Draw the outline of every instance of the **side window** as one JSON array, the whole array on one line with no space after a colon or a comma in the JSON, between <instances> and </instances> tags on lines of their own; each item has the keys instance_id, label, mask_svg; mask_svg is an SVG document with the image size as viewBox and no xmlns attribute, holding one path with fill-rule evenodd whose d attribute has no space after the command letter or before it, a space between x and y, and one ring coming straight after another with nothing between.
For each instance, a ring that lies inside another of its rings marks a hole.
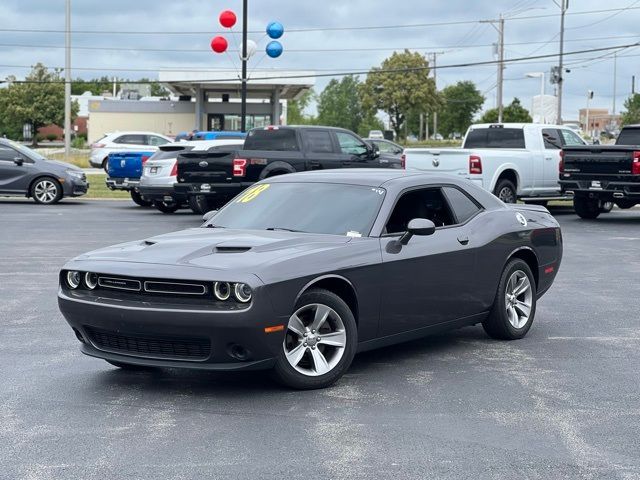
<instances>
[{"instance_id":1,"label":"side window","mask_svg":"<svg viewBox=\"0 0 640 480\"><path fill-rule=\"evenodd\" d=\"M12 162L15 158L20 157L21 157L21 155L13 149L9 147L4 145L0 145L0 161L10 161Z\"/></svg>"},{"instance_id":2,"label":"side window","mask_svg":"<svg viewBox=\"0 0 640 480\"><path fill-rule=\"evenodd\" d=\"M575 133L569 130L563 129L562 128L561 133L564 140L564 145L569 146L580 146L585 145L585 142Z\"/></svg>"},{"instance_id":3,"label":"side window","mask_svg":"<svg viewBox=\"0 0 640 480\"><path fill-rule=\"evenodd\" d=\"M343 132L336 132L336 134L339 144L342 153L354 155L363 155L368 151L366 145L360 140L354 136L350 134Z\"/></svg>"},{"instance_id":4,"label":"side window","mask_svg":"<svg viewBox=\"0 0 640 480\"><path fill-rule=\"evenodd\" d=\"M454 213L458 224L464 223L479 212L481 208L463 192L456 188L452 187L442 187Z\"/></svg>"},{"instance_id":5,"label":"side window","mask_svg":"<svg viewBox=\"0 0 640 480\"><path fill-rule=\"evenodd\" d=\"M330 133L325 131L315 131L311 130L305 132L306 139L310 152L319 153L333 153L334 151Z\"/></svg>"},{"instance_id":6,"label":"side window","mask_svg":"<svg viewBox=\"0 0 640 480\"><path fill-rule=\"evenodd\" d=\"M385 142L370 142L375 144L379 148L380 152L389 153L395 153L395 148L392 144Z\"/></svg>"},{"instance_id":7,"label":"side window","mask_svg":"<svg viewBox=\"0 0 640 480\"><path fill-rule=\"evenodd\" d=\"M558 130L554 129L543 129L542 133L544 144L545 149L562 149L562 142L558 133Z\"/></svg>"},{"instance_id":8,"label":"side window","mask_svg":"<svg viewBox=\"0 0 640 480\"><path fill-rule=\"evenodd\" d=\"M429 188L409 191L401 196L396 205L386 225L386 234L393 234L403 233L406 231L409 221L415 218L423 218L431 220L438 227L453 225L455 222L447 203L440 188Z\"/></svg>"},{"instance_id":9,"label":"side window","mask_svg":"<svg viewBox=\"0 0 640 480\"><path fill-rule=\"evenodd\" d=\"M163 145L167 143L169 143L169 141L161 137L153 135L149 135L147 144L153 146L158 146Z\"/></svg>"},{"instance_id":10,"label":"side window","mask_svg":"<svg viewBox=\"0 0 640 480\"><path fill-rule=\"evenodd\" d=\"M146 145L146 140L145 135L127 134L126 135L122 135L114 140L114 143L120 144L141 145Z\"/></svg>"}]
</instances>

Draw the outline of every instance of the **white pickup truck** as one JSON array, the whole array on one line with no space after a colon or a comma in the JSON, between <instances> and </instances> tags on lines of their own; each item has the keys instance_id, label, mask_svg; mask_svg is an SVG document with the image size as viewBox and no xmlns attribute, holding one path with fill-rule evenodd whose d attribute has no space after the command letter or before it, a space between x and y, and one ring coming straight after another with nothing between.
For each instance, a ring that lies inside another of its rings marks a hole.
<instances>
[{"instance_id":1,"label":"white pickup truck","mask_svg":"<svg viewBox=\"0 0 640 480\"><path fill-rule=\"evenodd\" d=\"M559 166L561 150L564 146L574 146L587 144L574 131L565 126L521 123L507 123L503 124L473 124L467 131L462 148L408 148L404 150L403 158L406 169L415 169L462 176L475 182L480 186L493 193L505 203L514 203L519 199L543 203L548 200L560 197L559 174Z\"/></svg>"}]
</instances>

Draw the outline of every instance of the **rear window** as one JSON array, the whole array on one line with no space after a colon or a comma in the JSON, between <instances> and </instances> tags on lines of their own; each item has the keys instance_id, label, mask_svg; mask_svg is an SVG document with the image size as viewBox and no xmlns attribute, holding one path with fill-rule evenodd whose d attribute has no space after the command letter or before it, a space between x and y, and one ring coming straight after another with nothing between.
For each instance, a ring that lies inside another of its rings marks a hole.
<instances>
[{"instance_id":1,"label":"rear window","mask_svg":"<svg viewBox=\"0 0 640 480\"><path fill-rule=\"evenodd\" d=\"M616 141L616 145L640 145L640 128L623 128Z\"/></svg>"},{"instance_id":2,"label":"rear window","mask_svg":"<svg viewBox=\"0 0 640 480\"><path fill-rule=\"evenodd\" d=\"M193 146L179 146L168 146L162 147L151 156L149 160L154 160L175 159L179 154L184 153L193 149Z\"/></svg>"},{"instance_id":3,"label":"rear window","mask_svg":"<svg viewBox=\"0 0 640 480\"><path fill-rule=\"evenodd\" d=\"M518 148L525 149L524 130L516 128L479 128L470 130L465 141L464 148Z\"/></svg>"},{"instance_id":4,"label":"rear window","mask_svg":"<svg viewBox=\"0 0 640 480\"><path fill-rule=\"evenodd\" d=\"M254 130L250 131L245 141L244 146L244 150L290 151L298 151L299 149L295 130L289 129L273 129L271 130Z\"/></svg>"}]
</instances>

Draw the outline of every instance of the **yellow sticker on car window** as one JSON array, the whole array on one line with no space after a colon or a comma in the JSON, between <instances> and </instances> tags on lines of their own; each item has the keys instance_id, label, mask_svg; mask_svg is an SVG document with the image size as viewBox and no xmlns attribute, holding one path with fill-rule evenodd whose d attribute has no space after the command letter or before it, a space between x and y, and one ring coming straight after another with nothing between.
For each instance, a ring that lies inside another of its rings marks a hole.
<instances>
[{"instance_id":1,"label":"yellow sticker on car window","mask_svg":"<svg viewBox=\"0 0 640 480\"><path fill-rule=\"evenodd\" d=\"M235 203L249 203L257 197L264 191L270 187L270 184L261 184L248 189L243 193L241 195Z\"/></svg>"}]
</instances>

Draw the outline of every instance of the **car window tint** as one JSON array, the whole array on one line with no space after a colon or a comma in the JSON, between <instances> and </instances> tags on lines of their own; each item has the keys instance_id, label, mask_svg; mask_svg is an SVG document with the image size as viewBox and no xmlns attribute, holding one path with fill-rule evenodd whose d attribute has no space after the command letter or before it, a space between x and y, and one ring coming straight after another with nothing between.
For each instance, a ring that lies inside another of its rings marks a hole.
<instances>
[{"instance_id":1,"label":"car window tint","mask_svg":"<svg viewBox=\"0 0 640 480\"><path fill-rule=\"evenodd\" d=\"M386 225L386 233L391 234L404 233L407 229L409 221L415 218L422 218L430 220L434 223L436 227L441 227L451 225L455 223L447 203L440 188L423 189L413 190L402 195L398 201Z\"/></svg>"},{"instance_id":2,"label":"car window tint","mask_svg":"<svg viewBox=\"0 0 640 480\"><path fill-rule=\"evenodd\" d=\"M315 131L311 130L306 132L305 135L308 145L310 152L319 153L333 153L333 145L330 133L325 131Z\"/></svg>"},{"instance_id":3,"label":"car window tint","mask_svg":"<svg viewBox=\"0 0 640 480\"><path fill-rule=\"evenodd\" d=\"M464 193L460 190L454 187L443 187L443 190L447 198L459 224L464 223L479 212L481 210L479 206Z\"/></svg>"},{"instance_id":4,"label":"car window tint","mask_svg":"<svg viewBox=\"0 0 640 480\"><path fill-rule=\"evenodd\" d=\"M570 130L562 129L561 133L564 140L564 146L578 146L585 145L585 143L577 134Z\"/></svg>"},{"instance_id":5,"label":"car window tint","mask_svg":"<svg viewBox=\"0 0 640 480\"><path fill-rule=\"evenodd\" d=\"M377 141L373 141L375 142L370 142L377 146L381 152L386 153L395 153L396 149L396 147L392 144L387 142Z\"/></svg>"},{"instance_id":6,"label":"car window tint","mask_svg":"<svg viewBox=\"0 0 640 480\"><path fill-rule=\"evenodd\" d=\"M356 155L361 155L367 152L367 148L365 144L360 140L354 136L350 134L343 132L336 132L337 139L342 153Z\"/></svg>"},{"instance_id":7,"label":"car window tint","mask_svg":"<svg viewBox=\"0 0 640 480\"><path fill-rule=\"evenodd\" d=\"M616 140L616 145L640 145L640 128L634 127L624 127Z\"/></svg>"},{"instance_id":8,"label":"car window tint","mask_svg":"<svg viewBox=\"0 0 640 480\"><path fill-rule=\"evenodd\" d=\"M295 130L277 128L279 129L255 130L251 130L248 135L245 141L244 148L246 150L287 151L299 151L299 147Z\"/></svg>"},{"instance_id":9,"label":"car window tint","mask_svg":"<svg viewBox=\"0 0 640 480\"><path fill-rule=\"evenodd\" d=\"M158 146L163 145L167 143L169 143L169 141L161 137L153 135L149 135L151 136L148 136L148 144L152 146Z\"/></svg>"},{"instance_id":10,"label":"car window tint","mask_svg":"<svg viewBox=\"0 0 640 480\"><path fill-rule=\"evenodd\" d=\"M525 148L524 130L520 128L477 128L469 131L463 148Z\"/></svg>"},{"instance_id":11,"label":"car window tint","mask_svg":"<svg viewBox=\"0 0 640 480\"><path fill-rule=\"evenodd\" d=\"M12 161L16 158L21 156L20 154L13 149L9 147L4 145L0 145L0 161Z\"/></svg>"},{"instance_id":12,"label":"car window tint","mask_svg":"<svg viewBox=\"0 0 640 480\"><path fill-rule=\"evenodd\" d=\"M542 134L544 142L545 149L562 149L562 142L558 133L557 129L543 129Z\"/></svg>"},{"instance_id":13,"label":"car window tint","mask_svg":"<svg viewBox=\"0 0 640 480\"><path fill-rule=\"evenodd\" d=\"M145 135L133 134L125 134L127 135L122 135L114 140L114 143L122 144L139 145L146 145L146 140Z\"/></svg>"}]
</instances>

